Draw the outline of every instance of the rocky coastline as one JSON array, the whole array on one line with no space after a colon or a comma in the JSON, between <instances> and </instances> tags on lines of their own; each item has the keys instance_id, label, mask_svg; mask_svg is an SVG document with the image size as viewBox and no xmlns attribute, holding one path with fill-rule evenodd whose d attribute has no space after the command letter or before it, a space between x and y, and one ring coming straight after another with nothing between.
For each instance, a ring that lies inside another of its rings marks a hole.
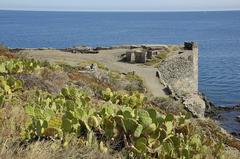
<instances>
[{"instance_id":1,"label":"rocky coastline","mask_svg":"<svg viewBox=\"0 0 240 159\"><path fill-rule=\"evenodd\" d=\"M208 117L216 121L218 121L224 128L224 125L230 124L232 123L226 123L224 122L228 119L226 118L232 118L232 121L230 122L236 122L234 123L239 124L240 123L240 119L239 115L229 116L230 115L225 116L222 114L228 114L232 112L239 112L240 110L240 105L228 106L218 106L216 105L212 102L202 93L200 93L201 98L205 101L206 106L205 113L205 117ZM227 130L229 133L238 138L240 138L240 132L237 130Z\"/></svg>"}]
</instances>

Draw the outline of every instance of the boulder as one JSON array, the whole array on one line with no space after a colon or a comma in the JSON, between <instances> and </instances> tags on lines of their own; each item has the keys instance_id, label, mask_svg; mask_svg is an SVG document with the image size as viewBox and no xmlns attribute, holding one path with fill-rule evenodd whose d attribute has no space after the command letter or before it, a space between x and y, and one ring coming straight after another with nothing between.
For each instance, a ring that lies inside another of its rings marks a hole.
<instances>
[{"instance_id":1,"label":"boulder","mask_svg":"<svg viewBox=\"0 0 240 159\"><path fill-rule=\"evenodd\" d=\"M186 109L192 113L194 115L192 116L199 117L204 117L205 113L206 105L205 106L205 101L196 93L192 94L190 94L185 96L184 98L183 96L183 103Z\"/></svg>"},{"instance_id":2,"label":"boulder","mask_svg":"<svg viewBox=\"0 0 240 159\"><path fill-rule=\"evenodd\" d=\"M91 64L90 68L91 68L92 71L97 71L98 69L98 65L96 64Z\"/></svg>"}]
</instances>

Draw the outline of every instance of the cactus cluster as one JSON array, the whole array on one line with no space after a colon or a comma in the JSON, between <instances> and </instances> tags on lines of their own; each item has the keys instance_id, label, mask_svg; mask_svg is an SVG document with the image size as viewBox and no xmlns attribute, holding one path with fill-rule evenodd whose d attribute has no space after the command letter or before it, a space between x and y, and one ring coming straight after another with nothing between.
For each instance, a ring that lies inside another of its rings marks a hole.
<instances>
[{"instance_id":1,"label":"cactus cluster","mask_svg":"<svg viewBox=\"0 0 240 159\"><path fill-rule=\"evenodd\" d=\"M41 92L37 91L36 94L38 97L37 101L26 106L25 110L27 114L31 117L31 123L26 130L27 136L25 135L24 137L32 138L35 137L57 137L62 138L65 133L79 133L81 128L86 128L87 131L91 131L88 125L88 117L94 112L90 109L86 109L86 106L91 99L83 92L81 92L76 89L72 87L63 88L61 94L54 97L55 96L46 95Z\"/></svg>"},{"instance_id":2,"label":"cactus cluster","mask_svg":"<svg viewBox=\"0 0 240 159\"><path fill-rule=\"evenodd\" d=\"M33 99L25 107L25 112L28 116L28 120L21 128L22 132L21 135L24 140L35 140L41 138L58 140L62 140L64 147L68 142L67 136L72 135L85 140L82 144L91 145L97 142L101 152L107 152L113 150L127 150L127 156L131 158L206 158L206 154L214 154L217 159L221 154L220 152L222 144L208 141L200 132L195 131L192 126L188 115L183 115L161 114L157 109L146 106L146 98L143 94L136 92L130 94L118 91L113 91L109 88L101 92L101 97L103 104L98 105L84 92L75 87L70 85L62 89L61 93L53 95L42 91L36 91ZM21 73L30 73L43 66L43 64L33 60L12 59L8 61L0 61L0 107L7 100L11 100L11 96L18 90L22 88L22 82L13 78L12 74ZM112 146L111 142L124 143L118 148Z\"/></svg>"},{"instance_id":3,"label":"cactus cluster","mask_svg":"<svg viewBox=\"0 0 240 159\"><path fill-rule=\"evenodd\" d=\"M0 61L0 73L3 74L8 74L25 73L30 73L37 69L39 69L41 66L41 62L31 59L10 59L12 60L8 60Z\"/></svg>"},{"instance_id":4,"label":"cactus cluster","mask_svg":"<svg viewBox=\"0 0 240 159\"><path fill-rule=\"evenodd\" d=\"M170 154L171 157L179 157L185 155L182 151L184 150L185 143L180 131L176 132L175 128L179 128L185 124L186 116L174 116L170 114L166 115L160 114L156 110L152 108L142 109L133 109L130 107L125 107L120 109L113 115L105 116L105 114L101 115L103 123L102 127L104 131L106 136L110 139L112 138L117 139L122 136L126 137L125 145L128 145L129 150L132 152L134 157L145 157L149 156L156 157L165 157ZM182 147L179 147L181 143ZM166 151L166 154L162 153Z\"/></svg>"},{"instance_id":5,"label":"cactus cluster","mask_svg":"<svg viewBox=\"0 0 240 159\"><path fill-rule=\"evenodd\" d=\"M144 96L144 94L137 92L132 92L130 95L124 92L116 91L117 92L112 92L110 88L106 88L108 89L102 91L101 94L102 99L106 101L110 101L114 104L117 104L127 106L134 108L138 108L143 106L145 101L148 99Z\"/></svg>"},{"instance_id":6,"label":"cactus cluster","mask_svg":"<svg viewBox=\"0 0 240 159\"><path fill-rule=\"evenodd\" d=\"M75 134L77 137L84 136L88 139L91 135L91 141L96 132L101 132L101 135L108 141L112 140L115 141L119 140L124 141L125 148L129 151L129 157L138 157L177 158L190 158L196 154L203 154L208 152L207 147L212 144L204 145L203 140L203 136L191 133L191 128L189 125L189 115L185 115L175 116L171 114L161 114L153 108L133 108L129 106L121 106L112 104L104 106L99 110L90 107L90 98L84 93L73 87L68 87L63 89L61 94L55 97L42 95L38 91L38 102L34 105L30 105L26 107L26 113L31 117L31 121L25 134L25 138L28 137L28 139L39 137L45 137L58 138L64 141L67 134ZM100 138L99 142L101 150L105 152L109 149L104 145L102 140ZM216 146L216 143L212 143L213 147Z\"/></svg>"},{"instance_id":7,"label":"cactus cluster","mask_svg":"<svg viewBox=\"0 0 240 159\"><path fill-rule=\"evenodd\" d=\"M14 74L23 73L30 73L39 68L40 68L40 62L35 60L21 59L12 59L4 60L6 59L1 59L0 62L0 107L5 101L13 99L12 98L13 92L14 92L22 88L23 84L21 80L19 80L15 79L12 75Z\"/></svg>"},{"instance_id":8,"label":"cactus cluster","mask_svg":"<svg viewBox=\"0 0 240 159\"><path fill-rule=\"evenodd\" d=\"M11 100L13 93L14 92L20 89L22 89L23 84L21 80L18 80L11 76L5 76L7 77L1 76L0 77L0 106L6 101Z\"/></svg>"}]
</instances>

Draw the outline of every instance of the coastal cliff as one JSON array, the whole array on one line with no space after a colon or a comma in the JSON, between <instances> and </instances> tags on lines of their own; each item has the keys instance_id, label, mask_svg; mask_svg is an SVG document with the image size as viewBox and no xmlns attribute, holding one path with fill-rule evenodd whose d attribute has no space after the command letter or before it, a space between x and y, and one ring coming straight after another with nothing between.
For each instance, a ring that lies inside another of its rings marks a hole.
<instances>
[{"instance_id":1,"label":"coastal cliff","mask_svg":"<svg viewBox=\"0 0 240 159\"><path fill-rule=\"evenodd\" d=\"M1 150L0 157L6 158L5 156L12 158L35 156L37 152L45 153L48 159L58 156L65 158L82 158L86 156L94 158L122 158L126 157L133 158L166 158L170 157L175 158L239 158L240 141L221 128L213 120L204 117L206 100L198 93L198 51L195 44L189 47L190 42L185 45L129 45L104 48L76 47L69 49L9 49L5 48L1 50L0 71L0 106L0 134ZM127 57L128 53L132 54L130 62ZM18 153L11 153L17 149Z\"/></svg>"}]
</instances>

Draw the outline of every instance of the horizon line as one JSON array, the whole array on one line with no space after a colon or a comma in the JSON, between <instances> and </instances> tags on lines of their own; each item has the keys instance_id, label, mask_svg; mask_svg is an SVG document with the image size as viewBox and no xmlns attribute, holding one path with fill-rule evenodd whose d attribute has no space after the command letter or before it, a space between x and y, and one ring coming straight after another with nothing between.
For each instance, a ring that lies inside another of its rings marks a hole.
<instances>
[{"instance_id":1,"label":"horizon line","mask_svg":"<svg viewBox=\"0 0 240 159\"><path fill-rule=\"evenodd\" d=\"M227 12L236 11L240 11L240 9L224 9L208 10L46 10L42 9L38 10L26 9L1 9L0 7L0 11L16 11L33 12Z\"/></svg>"}]
</instances>

